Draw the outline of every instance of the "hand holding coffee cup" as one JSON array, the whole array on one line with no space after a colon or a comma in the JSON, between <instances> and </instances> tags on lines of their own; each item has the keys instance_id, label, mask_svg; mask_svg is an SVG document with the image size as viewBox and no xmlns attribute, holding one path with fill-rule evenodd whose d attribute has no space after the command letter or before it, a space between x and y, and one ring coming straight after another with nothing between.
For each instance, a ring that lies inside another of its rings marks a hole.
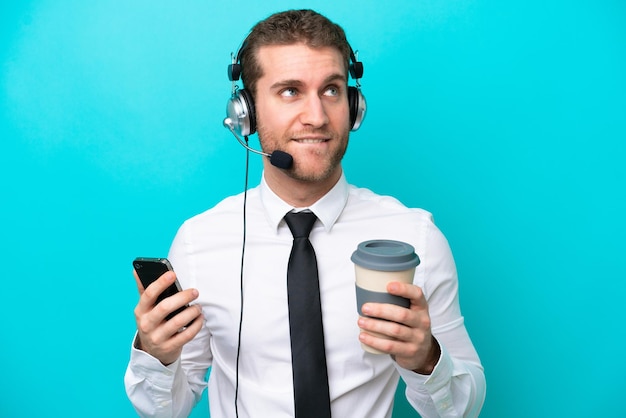
<instances>
[{"instance_id":1,"label":"hand holding coffee cup","mask_svg":"<svg viewBox=\"0 0 626 418\"><path fill-rule=\"evenodd\" d=\"M416 266L420 264L420 259L414 251L414 247L405 242L390 240L369 240L359 244L356 251L352 254L351 259L355 265L357 308L360 315L363 316L362 309L363 304L369 302L393 304L409 308L410 304L409 299L389 294L386 289L388 283L394 281L412 284ZM371 353L379 354L383 353L366 345L362 344L363 349ZM385 336L378 334L372 334L385 339Z\"/></svg>"}]
</instances>

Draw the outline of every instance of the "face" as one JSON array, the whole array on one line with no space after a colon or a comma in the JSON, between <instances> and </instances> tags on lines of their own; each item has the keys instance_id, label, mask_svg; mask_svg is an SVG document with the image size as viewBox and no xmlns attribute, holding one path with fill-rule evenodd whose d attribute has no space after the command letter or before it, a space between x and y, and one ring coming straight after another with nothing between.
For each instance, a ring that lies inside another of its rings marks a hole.
<instances>
[{"instance_id":1,"label":"face","mask_svg":"<svg viewBox=\"0 0 626 418\"><path fill-rule=\"evenodd\" d=\"M258 133L263 151L270 153L275 150L282 150L292 155L294 160L293 168L283 172L296 180L311 182L336 181L341 172L340 163L347 147L349 131L349 111L348 107L346 69L340 52L334 48L328 47L314 49L302 44L264 46L258 50L258 59L264 74L257 82L255 100ZM265 170L280 170L266 163Z\"/></svg>"}]
</instances>

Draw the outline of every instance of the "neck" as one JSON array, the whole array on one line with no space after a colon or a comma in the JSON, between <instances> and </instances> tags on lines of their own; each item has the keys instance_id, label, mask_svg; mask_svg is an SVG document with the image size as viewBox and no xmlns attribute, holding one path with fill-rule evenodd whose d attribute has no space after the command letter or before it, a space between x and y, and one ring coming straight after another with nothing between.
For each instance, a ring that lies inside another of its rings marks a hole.
<instances>
[{"instance_id":1,"label":"neck","mask_svg":"<svg viewBox=\"0 0 626 418\"><path fill-rule=\"evenodd\" d=\"M339 167L325 179L312 181L302 180L293 177L283 170L272 167L265 167L264 178L269 188L284 201L295 208L308 207L314 204L334 187L341 177L342 171L341 167Z\"/></svg>"}]
</instances>

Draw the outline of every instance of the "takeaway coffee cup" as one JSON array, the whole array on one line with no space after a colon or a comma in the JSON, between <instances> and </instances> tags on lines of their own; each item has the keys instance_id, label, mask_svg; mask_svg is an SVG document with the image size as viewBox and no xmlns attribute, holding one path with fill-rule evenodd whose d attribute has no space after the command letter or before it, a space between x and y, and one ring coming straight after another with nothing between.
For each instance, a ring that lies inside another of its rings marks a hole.
<instances>
[{"instance_id":1,"label":"takeaway coffee cup","mask_svg":"<svg viewBox=\"0 0 626 418\"><path fill-rule=\"evenodd\" d=\"M360 243L350 258L355 265L357 308L360 315L364 316L362 312L362 305L367 302L388 303L405 307L409 307L410 303L408 299L387 293L386 287L389 282L396 281L412 284L416 267L420 262L419 256L415 254L414 247L404 242L391 240L371 240ZM372 353L381 354L381 352L370 347L362 344L364 350ZM384 338L381 334L372 334Z\"/></svg>"}]
</instances>

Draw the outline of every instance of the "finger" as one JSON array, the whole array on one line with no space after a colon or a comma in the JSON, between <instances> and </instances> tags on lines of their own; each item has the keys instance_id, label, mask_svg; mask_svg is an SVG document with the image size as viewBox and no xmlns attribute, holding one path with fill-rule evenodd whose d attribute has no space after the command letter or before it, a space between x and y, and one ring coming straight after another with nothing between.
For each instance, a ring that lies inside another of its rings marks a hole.
<instances>
[{"instance_id":1,"label":"finger","mask_svg":"<svg viewBox=\"0 0 626 418\"><path fill-rule=\"evenodd\" d=\"M396 361L400 364L421 364L414 361L417 355L421 360L429 350L428 342L432 339L429 329L419 329L411 328L402 324L371 318L360 318L358 324L361 331L359 335L359 340L363 343L372 347L375 349L397 357ZM418 368L416 366L409 369Z\"/></svg>"},{"instance_id":2,"label":"finger","mask_svg":"<svg viewBox=\"0 0 626 418\"><path fill-rule=\"evenodd\" d=\"M394 355L397 350L396 347L399 343L391 339L372 334L366 331L361 331L359 335L359 341L364 344L378 351L389 354Z\"/></svg>"},{"instance_id":3,"label":"finger","mask_svg":"<svg viewBox=\"0 0 626 418\"><path fill-rule=\"evenodd\" d=\"M198 290L191 288L177 293L164 299L157 304L154 309L156 317L163 321L167 316L195 300L198 296Z\"/></svg>"},{"instance_id":4,"label":"finger","mask_svg":"<svg viewBox=\"0 0 626 418\"><path fill-rule=\"evenodd\" d=\"M410 329L404 325L381 320L369 318L361 318L358 323L361 330L359 337L360 342L373 348L378 351L393 355L403 354L407 349L407 345L410 341Z\"/></svg>"},{"instance_id":5,"label":"finger","mask_svg":"<svg viewBox=\"0 0 626 418\"><path fill-rule=\"evenodd\" d=\"M369 317L409 325L409 326L414 323L418 314L419 310L412 310L405 307L387 303L370 303L363 304L362 309L363 314Z\"/></svg>"},{"instance_id":6,"label":"finger","mask_svg":"<svg viewBox=\"0 0 626 418\"><path fill-rule=\"evenodd\" d=\"M412 305L423 309L427 309L427 302L425 298L424 294L421 288L415 285L394 281L387 283L387 290L390 294L406 298L410 300Z\"/></svg>"},{"instance_id":7,"label":"finger","mask_svg":"<svg viewBox=\"0 0 626 418\"><path fill-rule=\"evenodd\" d=\"M187 327L182 327L167 333L163 330L168 326L169 322L160 324L154 331L148 334L140 335L140 342L142 349L161 361L162 364L168 365L174 362L180 356L183 346L194 338L203 327L205 322L204 318L201 314Z\"/></svg>"},{"instance_id":8,"label":"finger","mask_svg":"<svg viewBox=\"0 0 626 418\"><path fill-rule=\"evenodd\" d=\"M140 295L139 301L135 308L135 316L138 327L147 330L151 330L158 326L167 314L163 315L159 312L155 312L154 310L157 298L163 291L175 281L175 274L172 272L167 272L154 282L147 287Z\"/></svg>"},{"instance_id":9,"label":"finger","mask_svg":"<svg viewBox=\"0 0 626 418\"><path fill-rule=\"evenodd\" d=\"M155 305L158 297L171 285L175 282L176 276L174 272L169 271L165 273L147 287L145 289L140 299L140 303L143 303L150 308Z\"/></svg>"},{"instance_id":10,"label":"finger","mask_svg":"<svg viewBox=\"0 0 626 418\"><path fill-rule=\"evenodd\" d=\"M389 322L403 325L413 330L429 331L431 326L431 321L427 306L423 308L417 307L412 304L408 309L404 307L396 305L381 303L368 303L363 305L362 310L363 314L369 317L381 319ZM378 325L383 327L384 323ZM391 333L392 336L396 334Z\"/></svg>"},{"instance_id":11,"label":"finger","mask_svg":"<svg viewBox=\"0 0 626 418\"><path fill-rule=\"evenodd\" d=\"M152 332L151 337L153 342L161 344L166 351L168 346L177 346L182 341L178 334L185 332L186 335L182 337L183 341L185 337L190 334L187 329L191 328L192 332L191 339L202 327L205 322L202 312L202 308L198 305L191 305L166 322L162 323ZM182 344L188 342L186 339Z\"/></svg>"},{"instance_id":12,"label":"finger","mask_svg":"<svg viewBox=\"0 0 626 418\"><path fill-rule=\"evenodd\" d=\"M167 300L184 293L194 293L195 289L190 289L190 292L186 291L165 299L150 311L137 318L138 328L139 333L149 339L149 345L156 346L168 341L169 339L183 328L190 324L200 317L202 318L201 322L205 322L203 321L202 308L198 305L192 305L184 309L169 320L165 320L167 315L172 311L162 308L162 304ZM175 310L186 304L187 298L182 298L182 305L175 304L171 307Z\"/></svg>"},{"instance_id":13,"label":"finger","mask_svg":"<svg viewBox=\"0 0 626 418\"><path fill-rule=\"evenodd\" d=\"M399 340L401 341L410 339L411 335L411 329L404 324L392 321L382 319L361 317L358 321L359 328L364 331L376 336L376 335L386 339Z\"/></svg>"},{"instance_id":14,"label":"finger","mask_svg":"<svg viewBox=\"0 0 626 418\"><path fill-rule=\"evenodd\" d=\"M181 347L185 344L193 339L203 327L205 323L203 315L199 314L190 324L189 321L184 322L184 326L181 326L175 329L168 339L167 344L176 347ZM185 326L188 324L190 326Z\"/></svg>"},{"instance_id":15,"label":"finger","mask_svg":"<svg viewBox=\"0 0 626 418\"><path fill-rule=\"evenodd\" d=\"M167 321L165 329L172 334L182 331L181 330L190 326L194 323L198 321L202 323L204 322L204 318L202 309L200 305L190 305L182 311Z\"/></svg>"}]
</instances>

